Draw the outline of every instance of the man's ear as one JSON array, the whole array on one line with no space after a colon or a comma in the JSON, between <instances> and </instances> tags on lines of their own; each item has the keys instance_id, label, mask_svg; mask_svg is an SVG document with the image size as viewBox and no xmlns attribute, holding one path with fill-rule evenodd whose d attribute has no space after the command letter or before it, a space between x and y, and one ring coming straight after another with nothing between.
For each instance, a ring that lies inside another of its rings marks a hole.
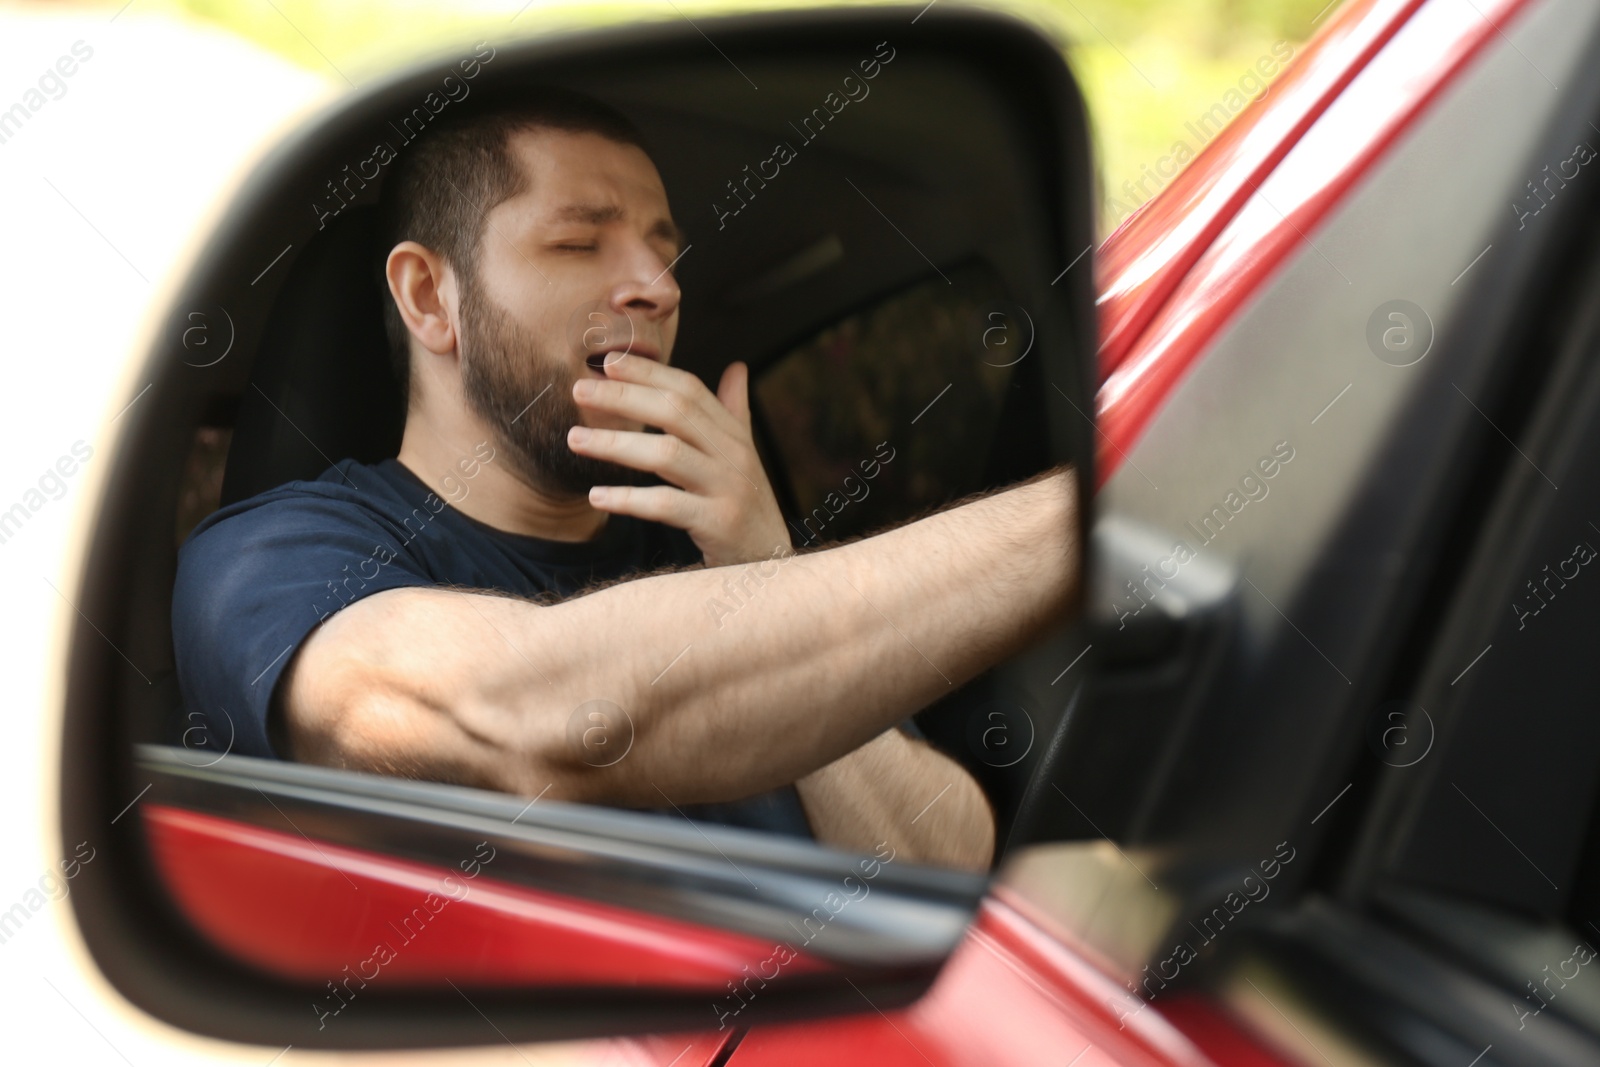
<instances>
[{"instance_id":1,"label":"man's ear","mask_svg":"<svg viewBox=\"0 0 1600 1067\"><path fill-rule=\"evenodd\" d=\"M390 252L386 262L385 273L391 295L405 324L413 337L429 352L440 356L452 354L457 350L457 291L453 274L440 256L419 243L407 240L399 243Z\"/></svg>"}]
</instances>

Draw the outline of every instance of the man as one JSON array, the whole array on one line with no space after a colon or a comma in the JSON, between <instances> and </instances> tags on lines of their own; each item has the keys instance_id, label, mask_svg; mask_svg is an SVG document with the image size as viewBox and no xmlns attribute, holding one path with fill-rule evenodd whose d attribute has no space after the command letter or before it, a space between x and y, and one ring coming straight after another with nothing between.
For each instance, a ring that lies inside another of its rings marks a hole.
<instances>
[{"instance_id":1,"label":"man","mask_svg":"<svg viewBox=\"0 0 1600 1067\"><path fill-rule=\"evenodd\" d=\"M295 482L219 511L199 526L180 554L173 629L185 706L234 722L235 751L576 801L665 810L805 835L844 849L887 841L910 860L985 870L994 851L993 815L978 785L959 765L895 724L1010 654L1068 609L1076 589L1072 475L1064 470L866 540L797 556L751 439L747 365L731 363L714 395L693 375L670 366L681 296L671 270L683 247L658 173L627 120L589 99L554 92L516 111L461 119L407 148L384 189L389 329L409 400L399 457L371 466L344 460L314 482ZM727 625L704 610L734 566L761 562L768 581Z\"/></svg>"}]
</instances>

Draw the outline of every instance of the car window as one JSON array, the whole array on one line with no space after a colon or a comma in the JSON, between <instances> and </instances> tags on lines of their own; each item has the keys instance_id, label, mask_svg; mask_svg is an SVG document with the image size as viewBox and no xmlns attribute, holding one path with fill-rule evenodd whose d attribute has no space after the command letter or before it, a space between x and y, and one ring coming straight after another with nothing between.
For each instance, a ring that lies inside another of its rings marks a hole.
<instances>
[{"instance_id":1,"label":"car window","mask_svg":"<svg viewBox=\"0 0 1600 1067\"><path fill-rule=\"evenodd\" d=\"M794 497L796 545L834 542L877 530L984 487L1006 397L1030 344L1031 324L1024 311L1007 302L1001 279L987 266L975 265L907 288L834 324L778 359L759 378L754 390L776 444L777 457Z\"/></svg>"},{"instance_id":2,"label":"car window","mask_svg":"<svg viewBox=\"0 0 1600 1067\"><path fill-rule=\"evenodd\" d=\"M181 546L197 525L220 506L223 482L233 429L227 426L202 426L197 428L191 448L182 471L174 526L175 546Z\"/></svg>"}]
</instances>

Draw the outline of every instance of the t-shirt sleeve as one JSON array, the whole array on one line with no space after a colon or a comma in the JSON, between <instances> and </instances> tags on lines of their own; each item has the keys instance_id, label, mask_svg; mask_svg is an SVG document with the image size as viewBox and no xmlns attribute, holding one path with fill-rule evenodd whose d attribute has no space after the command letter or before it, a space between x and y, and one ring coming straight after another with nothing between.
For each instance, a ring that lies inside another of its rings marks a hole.
<instances>
[{"instance_id":1,"label":"t-shirt sleeve","mask_svg":"<svg viewBox=\"0 0 1600 1067\"><path fill-rule=\"evenodd\" d=\"M373 510L355 502L308 493L279 493L201 526L180 551L173 603L173 638L180 689L186 712L204 715L217 748L231 740L231 751L250 756L278 757L268 737L267 722L274 687L299 646L318 624L344 606L383 590L436 584L402 548L406 534Z\"/></svg>"}]
</instances>

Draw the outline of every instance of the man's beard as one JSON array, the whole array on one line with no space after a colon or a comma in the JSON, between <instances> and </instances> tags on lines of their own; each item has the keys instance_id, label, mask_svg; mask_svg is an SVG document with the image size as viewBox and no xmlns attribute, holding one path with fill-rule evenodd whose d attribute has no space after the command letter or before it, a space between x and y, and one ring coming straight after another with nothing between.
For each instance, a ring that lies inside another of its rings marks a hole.
<instances>
[{"instance_id":1,"label":"man's beard","mask_svg":"<svg viewBox=\"0 0 1600 1067\"><path fill-rule=\"evenodd\" d=\"M567 362L544 354L534 336L516 323L483 292L475 277L462 285L461 312L464 328L460 339L464 396L471 409L489 424L499 446L507 453L514 468L531 487L557 498L585 497L593 485L634 485L652 481L643 472L573 452L566 442L569 429L580 422L580 414L571 392L577 377Z\"/></svg>"}]
</instances>

